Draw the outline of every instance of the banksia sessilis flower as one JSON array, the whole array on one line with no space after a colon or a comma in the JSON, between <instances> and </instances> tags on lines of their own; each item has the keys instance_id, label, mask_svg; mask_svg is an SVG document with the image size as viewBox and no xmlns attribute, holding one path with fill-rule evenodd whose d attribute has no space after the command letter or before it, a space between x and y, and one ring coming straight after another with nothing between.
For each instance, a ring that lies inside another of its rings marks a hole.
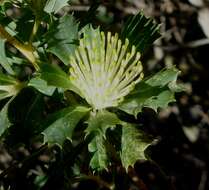
<instances>
[{"instance_id":1,"label":"banksia sessilis flower","mask_svg":"<svg viewBox=\"0 0 209 190\"><path fill-rule=\"evenodd\" d=\"M113 36L109 31L106 35L98 29L94 29L91 27L87 27L84 29L83 38L79 40L81 41L74 55L70 57L70 62L71 66L70 71L70 77L73 84L79 89L83 96L86 100L93 108L98 110L109 107L113 107L118 106L120 102L122 102L124 97L130 93L133 89L135 85L143 78L142 67L140 60L140 53L136 51L135 45L134 47L133 45L129 52L129 41L130 40L126 39L124 45L118 37L117 33Z\"/></svg>"}]
</instances>

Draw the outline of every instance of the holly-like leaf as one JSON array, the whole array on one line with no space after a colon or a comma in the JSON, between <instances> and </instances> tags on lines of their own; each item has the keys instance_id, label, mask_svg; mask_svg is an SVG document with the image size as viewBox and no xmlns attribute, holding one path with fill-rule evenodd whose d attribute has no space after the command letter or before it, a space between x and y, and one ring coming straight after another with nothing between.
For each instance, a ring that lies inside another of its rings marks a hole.
<instances>
[{"instance_id":1,"label":"holly-like leaf","mask_svg":"<svg viewBox=\"0 0 209 190\"><path fill-rule=\"evenodd\" d=\"M57 87L52 86L48 86L46 81L40 78L41 77L36 77L34 78L33 78L29 81L28 86L32 86L33 87L42 93L46 95L51 96L54 92L56 88Z\"/></svg>"},{"instance_id":2,"label":"holly-like leaf","mask_svg":"<svg viewBox=\"0 0 209 190\"><path fill-rule=\"evenodd\" d=\"M52 13L53 12L57 13L60 9L69 4L67 2L70 0L47 0L46 4L44 8L44 11L48 13Z\"/></svg>"},{"instance_id":3,"label":"holly-like leaf","mask_svg":"<svg viewBox=\"0 0 209 190\"><path fill-rule=\"evenodd\" d=\"M148 107L154 109L156 112L158 108L163 108L167 107L170 102L174 102L175 100L175 92L178 92L184 90L181 86L176 84L176 82L178 75L180 71L174 67L171 68L162 70L150 78L144 80L137 85L136 86L134 90L129 94L121 104L118 108L130 114L132 114L136 117L139 112L141 112L143 107Z\"/></svg>"},{"instance_id":4,"label":"holly-like leaf","mask_svg":"<svg viewBox=\"0 0 209 190\"><path fill-rule=\"evenodd\" d=\"M80 95L81 95L80 91L71 83L70 78L59 66L47 64L42 64L41 67L40 75L41 79L42 79L46 81L48 86L53 86L62 88L66 90L71 90L75 92Z\"/></svg>"},{"instance_id":5,"label":"holly-like leaf","mask_svg":"<svg viewBox=\"0 0 209 190\"><path fill-rule=\"evenodd\" d=\"M122 130L121 153L121 158L122 164L125 168L127 171L129 166L134 166L137 160L146 160L146 157L144 152L149 145L151 144L151 140L140 130L138 129L133 125L129 123L125 123L127 124L124 124Z\"/></svg>"},{"instance_id":6,"label":"holly-like leaf","mask_svg":"<svg viewBox=\"0 0 209 190\"><path fill-rule=\"evenodd\" d=\"M96 135L88 146L89 152L90 152L94 153L91 159L90 163L90 167L94 170L100 170L107 169L107 167L109 163L108 153L106 147L106 141L104 135L105 134L100 133Z\"/></svg>"},{"instance_id":7,"label":"holly-like leaf","mask_svg":"<svg viewBox=\"0 0 209 190\"><path fill-rule=\"evenodd\" d=\"M90 167L94 170L100 170L107 169L109 162L109 160L108 151L106 147L107 143L106 138L106 130L111 127L116 127L114 126L121 123L121 122L115 114L105 111L101 111L103 112L98 112L96 115L91 117L88 123L88 126L86 130L87 135L90 134L94 136L88 146L88 150L93 153L93 155L90 162Z\"/></svg>"},{"instance_id":8,"label":"holly-like leaf","mask_svg":"<svg viewBox=\"0 0 209 190\"><path fill-rule=\"evenodd\" d=\"M0 38L0 64L9 74L14 75L14 72L7 58L5 51L5 40Z\"/></svg>"},{"instance_id":9,"label":"holly-like leaf","mask_svg":"<svg viewBox=\"0 0 209 190\"><path fill-rule=\"evenodd\" d=\"M135 45L137 50L141 52L142 52L146 49L157 39L161 36L159 30L159 25L155 23L154 23L153 19L145 17L142 12L140 12L136 15L134 15L129 18L125 24L123 29L122 30L121 37L124 41L126 37L127 38L129 39L131 45Z\"/></svg>"},{"instance_id":10,"label":"holly-like leaf","mask_svg":"<svg viewBox=\"0 0 209 190\"><path fill-rule=\"evenodd\" d=\"M76 47L76 43L78 39L78 23L77 23L72 15L66 15L62 17L49 28L49 31L46 36L46 41L48 45L48 46L47 50L57 56L65 65L69 65L70 63L69 59L70 55L70 54L74 53L74 51Z\"/></svg>"},{"instance_id":11,"label":"holly-like leaf","mask_svg":"<svg viewBox=\"0 0 209 190\"><path fill-rule=\"evenodd\" d=\"M66 113L60 117L50 125L49 125L47 129L44 130L42 134L44 135L44 140L45 144L46 142L50 144L56 144L60 146L62 146L65 140L67 139L72 140L73 131L80 120L89 112L89 108L80 106L76 107L72 107L67 110L67 114L66 111L62 113Z\"/></svg>"}]
</instances>

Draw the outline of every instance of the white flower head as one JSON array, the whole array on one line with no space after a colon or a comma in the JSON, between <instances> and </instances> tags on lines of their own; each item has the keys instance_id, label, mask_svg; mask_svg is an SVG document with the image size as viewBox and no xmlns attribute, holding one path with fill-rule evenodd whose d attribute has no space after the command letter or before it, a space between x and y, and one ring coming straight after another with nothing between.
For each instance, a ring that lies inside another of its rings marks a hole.
<instances>
[{"instance_id":1,"label":"white flower head","mask_svg":"<svg viewBox=\"0 0 209 190\"><path fill-rule=\"evenodd\" d=\"M101 109L109 107L113 107L118 106L121 101L123 101L124 97L129 94L134 87L143 77L142 69L142 65L140 61L140 53L136 51L135 46L133 46L129 52L129 41L130 40L126 39L124 45L118 37L117 33L113 36L109 31L106 36L104 32L100 32L99 28L95 29L91 27L85 27L84 30L82 39L80 39L80 44L75 52L74 56L70 56L70 62L71 66L70 71L70 77L72 82L80 91L82 95L91 106L95 109Z\"/></svg>"}]
</instances>

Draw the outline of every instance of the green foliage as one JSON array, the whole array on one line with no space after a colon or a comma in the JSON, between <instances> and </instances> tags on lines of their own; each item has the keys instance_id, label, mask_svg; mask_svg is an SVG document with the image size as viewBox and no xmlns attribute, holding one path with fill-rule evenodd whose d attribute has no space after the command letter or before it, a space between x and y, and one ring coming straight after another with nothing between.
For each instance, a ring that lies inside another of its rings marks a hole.
<instances>
[{"instance_id":1,"label":"green foliage","mask_svg":"<svg viewBox=\"0 0 209 190\"><path fill-rule=\"evenodd\" d=\"M62 88L66 90L71 90L75 92L79 93L79 91L71 82L69 77L64 71L59 68L59 66L47 64L43 64L41 67L41 79L42 79L47 82L47 85L52 86L58 87Z\"/></svg>"},{"instance_id":2,"label":"green foliage","mask_svg":"<svg viewBox=\"0 0 209 190\"><path fill-rule=\"evenodd\" d=\"M97 113L92 113L96 115L95 116L91 116L90 120L88 122L88 126L86 130L85 131L87 135L92 133L96 134L102 132L105 134L107 129L110 127L113 127L121 122L118 118L116 114L106 111L102 110L104 111L100 111Z\"/></svg>"},{"instance_id":3,"label":"green foliage","mask_svg":"<svg viewBox=\"0 0 209 190\"><path fill-rule=\"evenodd\" d=\"M146 158L144 151L145 151L147 147L151 144L152 141L149 139L147 137L144 133L144 132L138 129L133 125L129 123L125 123L122 129L122 137L121 148L122 146L121 155L122 165L124 166L127 171L128 169L128 167L131 166L133 167L137 160L145 160Z\"/></svg>"},{"instance_id":4,"label":"green foliage","mask_svg":"<svg viewBox=\"0 0 209 190\"><path fill-rule=\"evenodd\" d=\"M24 86L24 84L22 84L14 78L10 76L0 73L0 100L2 99L16 95Z\"/></svg>"},{"instance_id":5,"label":"green foliage","mask_svg":"<svg viewBox=\"0 0 209 190\"><path fill-rule=\"evenodd\" d=\"M154 23L153 19L145 17L143 13L141 12L140 12L136 15L130 16L123 28L121 33L121 37L124 41L127 37L131 43L129 44L135 45L137 50L140 52L142 52L148 48L153 42L161 36L160 32L159 31L159 25L155 23Z\"/></svg>"},{"instance_id":6,"label":"green foliage","mask_svg":"<svg viewBox=\"0 0 209 190\"><path fill-rule=\"evenodd\" d=\"M92 135L93 137L91 141L88 146L88 150L93 153L93 155L90 162L90 165L93 170L98 170L107 169L109 162L108 150L107 147L106 132L108 128L114 128L116 125L121 123L121 122L115 114L105 111L101 111L103 112L97 112L95 116L91 116L90 120L88 122L88 126L86 130L87 135Z\"/></svg>"},{"instance_id":7,"label":"green foliage","mask_svg":"<svg viewBox=\"0 0 209 190\"><path fill-rule=\"evenodd\" d=\"M47 0L46 4L44 8L44 11L48 12L46 13L50 13L54 12L57 13L60 9L69 4L67 2L70 0L58 0L60 1L54 0Z\"/></svg>"},{"instance_id":8,"label":"green foliage","mask_svg":"<svg viewBox=\"0 0 209 190\"><path fill-rule=\"evenodd\" d=\"M29 81L28 86L32 86L33 87L42 93L46 95L51 96L54 92L56 88L57 87L52 86L48 86L46 81L40 78L41 77L35 77L37 78L33 78Z\"/></svg>"},{"instance_id":9,"label":"green foliage","mask_svg":"<svg viewBox=\"0 0 209 190\"><path fill-rule=\"evenodd\" d=\"M5 40L1 39L0 40L0 63L1 65L9 74L14 75L14 73L13 69L12 69L10 64L8 60L7 61L7 57L5 53Z\"/></svg>"},{"instance_id":10,"label":"green foliage","mask_svg":"<svg viewBox=\"0 0 209 190\"><path fill-rule=\"evenodd\" d=\"M56 144L62 146L65 140L67 139L72 140L73 131L80 120L88 113L89 109L89 108L79 106L77 107L73 107L68 109L68 112L61 116L54 122L50 125L49 124L48 128L43 131L44 138L44 142L47 143L52 144Z\"/></svg>"},{"instance_id":11,"label":"green foliage","mask_svg":"<svg viewBox=\"0 0 209 190\"><path fill-rule=\"evenodd\" d=\"M108 153L105 145L106 143L105 138L105 134L104 134L101 132L96 135L88 146L88 150L93 153L93 155L90 162L90 167L94 170L100 170L107 169L109 162Z\"/></svg>"},{"instance_id":12,"label":"green foliage","mask_svg":"<svg viewBox=\"0 0 209 190\"><path fill-rule=\"evenodd\" d=\"M164 69L151 77L142 80L144 75L142 65L139 59L144 50L159 37L159 26L141 13L131 17L125 25L120 35L104 31L101 31L99 26L95 30L90 21L101 2L97 1L91 5L86 18L82 20L80 26L73 14L65 13L63 17L56 13L67 4L68 0L16 0L1 4L0 15L0 70L0 99L3 107L0 113L0 136L4 135L5 142L13 146L21 144L29 148L37 138L39 143L49 145L48 149L55 147L50 145L57 145L63 148L56 154L55 159L60 160L60 165L64 168L66 162L69 167L79 165L82 174L82 163L85 169L89 167L94 171L107 170L111 167L117 167L117 161L121 161L126 170L140 159L146 159L144 152L151 142L137 126L127 122L126 113L136 116L145 106L155 110L167 107L169 103L175 101L175 92L181 91L182 87L176 84L179 71L176 67ZM40 189L50 180L45 173L34 178L34 184ZM19 16L13 15L7 18L6 11L14 8L19 10ZM1 100L8 97L12 98L6 104ZM121 113L118 109L125 111L125 116L121 118ZM86 168L86 159L90 157L90 163ZM65 160L61 160L66 155L70 156ZM74 176L66 172L68 176ZM54 168L49 165L49 169Z\"/></svg>"},{"instance_id":13,"label":"green foliage","mask_svg":"<svg viewBox=\"0 0 209 190\"><path fill-rule=\"evenodd\" d=\"M125 99L119 107L122 110L130 114L137 116L138 113L141 112L143 107L148 107L154 109L156 112L158 108L163 108L167 107L170 102L174 102L175 100L174 94L184 89L182 87L177 85L176 83L177 77L179 73L179 70L174 67L173 67L169 69L164 69L153 76L140 82L130 94Z\"/></svg>"},{"instance_id":14,"label":"green foliage","mask_svg":"<svg viewBox=\"0 0 209 190\"><path fill-rule=\"evenodd\" d=\"M53 23L50 27L48 32L46 36L46 41L48 45L47 51L51 52L52 53L58 57L65 65L69 65L70 64L69 57L72 53L73 54L76 47L76 42L78 39L78 23L76 23L75 18L71 15L65 15L58 20Z\"/></svg>"}]
</instances>

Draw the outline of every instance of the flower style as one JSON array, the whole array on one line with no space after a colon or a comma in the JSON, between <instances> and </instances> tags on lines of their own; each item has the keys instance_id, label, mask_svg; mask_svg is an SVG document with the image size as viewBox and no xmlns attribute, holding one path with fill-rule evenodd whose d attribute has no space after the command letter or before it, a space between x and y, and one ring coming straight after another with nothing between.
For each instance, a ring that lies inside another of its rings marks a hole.
<instances>
[{"instance_id":1,"label":"flower style","mask_svg":"<svg viewBox=\"0 0 209 190\"><path fill-rule=\"evenodd\" d=\"M131 90L133 90L136 84L143 78L142 65L139 59L141 54L137 52L135 46L131 46L131 51L129 51L129 41L130 40L126 39L124 45L118 37L117 33L113 36L109 31L105 37L104 32L100 32L99 28L95 29L91 27L84 28L83 38L79 40L81 41L74 55L70 57L70 62L71 66L70 71L70 78L73 84L79 89L83 96L86 100L93 108L97 110L102 109L109 107L114 107L118 106L120 102L122 102L125 96L129 94Z\"/></svg>"}]
</instances>

